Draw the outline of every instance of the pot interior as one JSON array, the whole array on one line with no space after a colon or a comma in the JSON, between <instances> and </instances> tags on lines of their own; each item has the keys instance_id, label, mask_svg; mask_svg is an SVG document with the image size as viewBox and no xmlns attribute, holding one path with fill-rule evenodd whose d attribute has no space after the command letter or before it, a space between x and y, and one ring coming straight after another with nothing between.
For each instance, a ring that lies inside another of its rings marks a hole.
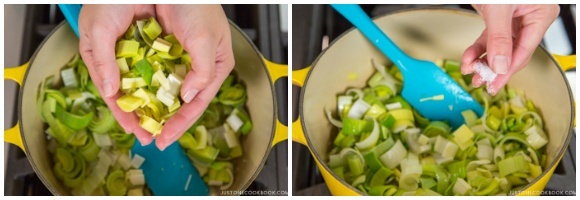
<instances>
[{"instance_id":1,"label":"pot interior","mask_svg":"<svg viewBox=\"0 0 580 200\"><path fill-rule=\"evenodd\" d=\"M273 93L273 88L260 54L250 41L240 31L235 25L231 25L232 38L236 65L233 71L246 87L248 98L246 107L253 123L253 130L241 140L244 156L233 161L235 168L233 185L227 190L245 190L257 176L267 157L273 137L275 117L275 109ZM27 151L27 156L38 176L54 195L71 195L68 189L56 179L52 169L53 164L52 157L48 151L44 124L41 120L35 101L39 84L47 77L51 75L59 76L59 71L78 51L79 41L67 23L61 23L39 48L33 57L22 88L20 109L21 134ZM211 194L216 195L220 194L219 190L212 189Z\"/></svg>"},{"instance_id":2,"label":"pot interior","mask_svg":"<svg viewBox=\"0 0 580 200\"><path fill-rule=\"evenodd\" d=\"M371 62L372 58L384 64L392 64L357 30L351 29L336 40L318 57L304 85L301 103L300 114L308 142L310 147L321 162L326 163L333 140L337 133L337 129L330 124L324 113L324 106L336 113L337 96L344 93L347 88L360 88L365 86L367 81L374 72ZM472 44L479 36L485 27L482 19L476 14L458 10L438 9L420 9L400 12L377 18L373 21L407 54L419 59L434 61L445 58L460 60L464 50ZM546 51L541 48L537 48L528 66L515 75L508 84L513 87L524 91L527 98L532 100L543 116L545 128L549 138L549 143L547 147L547 162L545 167L555 165L556 160L563 153L569 142L571 122L573 113L571 94L564 75ZM322 164L325 170L331 171L326 164ZM354 74L358 75L355 80L349 79Z\"/></svg>"}]
</instances>

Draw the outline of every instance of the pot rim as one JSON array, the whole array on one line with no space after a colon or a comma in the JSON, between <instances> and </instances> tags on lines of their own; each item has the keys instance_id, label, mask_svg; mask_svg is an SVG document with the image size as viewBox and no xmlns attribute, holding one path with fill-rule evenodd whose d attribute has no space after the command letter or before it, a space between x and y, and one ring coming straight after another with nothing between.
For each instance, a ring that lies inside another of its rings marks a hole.
<instances>
[{"instance_id":1,"label":"pot rim","mask_svg":"<svg viewBox=\"0 0 580 200\"><path fill-rule=\"evenodd\" d=\"M306 128L307 124L304 117L300 117L299 119L302 125L302 129L306 141L311 153L320 164L333 178L337 180L343 185L361 195L366 195L336 175L328 166L321 157L311 141L308 132ZM555 159L547 165L547 167L543 169L542 174L529 183L515 192L524 191L537 183L542 178L546 176L548 172L558 164L565 153L568 147L572 137L573 125L573 120L570 120L570 124L569 124L566 138L564 142L564 145L556 155ZM299 108L299 116L303 116L303 108L305 88L308 86L308 81L318 62L333 45L343 37L351 32L356 30L356 27L351 27L340 35L330 43L328 47L321 52L312 63L311 68L308 72L300 93ZM404 13L431 10L446 12L452 12L470 17L479 17L476 12L465 9L457 8L448 8L436 7L434 8L416 8L404 9L376 16L372 18L373 21L377 19L392 15ZM565 77L565 74L561 67L557 67L564 80L569 95L569 99L571 103L571 107L574 108L573 103L574 101L569 83ZM549 55L550 59L558 66L561 66L541 44L537 47L542 50L545 54ZM572 110L570 119L574 119L575 110Z\"/></svg>"},{"instance_id":2,"label":"pot rim","mask_svg":"<svg viewBox=\"0 0 580 200\"><path fill-rule=\"evenodd\" d=\"M271 125L272 129L270 132L270 139L266 151L253 175L250 178L240 189L241 190L245 191L260 173L273 147L272 144L276 129L276 122L278 118L278 103L276 100L276 93L273 79L272 78L266 67L263 56L249 37L234 23L228 19L229 26L238 32L243 36L253 49L256 56L260 58L260 64L266 74L269 81L270 90L272 95L273 109L273 113ZM68 26L68 22L64 20L56 26L43 40L36 49L29 60L29 65L24 74L24 78L20 87L16 106L17 106L18 121L22 123L22 104L24 87L26 84L28 75L37 55L45 44L58 29L65 28L61 26ZM56 190L44 176L31 157L27 155L26 157L30 163L32 168L41 181L53 195L63 195ZM24 149L28 149L27 141L24 135L24 125L21 123L20 130L20 136L22 139Z\"/></svg>"}]
</instances>

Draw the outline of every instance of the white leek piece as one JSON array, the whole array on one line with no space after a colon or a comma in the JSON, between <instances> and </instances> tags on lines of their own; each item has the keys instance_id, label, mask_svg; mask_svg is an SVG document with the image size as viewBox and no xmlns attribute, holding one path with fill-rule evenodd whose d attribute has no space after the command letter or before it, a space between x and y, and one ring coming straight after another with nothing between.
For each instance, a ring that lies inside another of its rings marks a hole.
<instances>
[{"instance_id":1,"label":"white leek piece","mask_svg":"<svg viewBox=\"0 0 580 200\"><path fill-rule=\"evenodd\" d=\"M461 150L464 150L471 146L473 143L474 134L469 127L464 124L463 125L453 132L454 140Z\"/></svg>"},{"instance_id":2,"label":"white leek piece","mask_svg":"<svg viewBox=\"0 0 580 200\"><path fill-rule=\"evenodd\" d=\"M239 143L238 139L235 134L235 132L224 124L224 126L226 126L227 127L225 132L222 134L224 134L224 138L229 148L233 148L239 145Z\"/></svg>"},{"instance_id":3,"label":"white leek piece","mask_svg":"<svg viewBox=\"0 0 580 200\"><path fill-rule=\"evenodd\" d=\"M411 152L409 152L406 158L401 161L401 174L399 180L399 187L403 189L411 191L419 189L418 188L418 184L420 180L420 176L422 173L422 167L419 163L419 159L417 155Z\"/></svg>"},{"instance_id":4,"label":"white leek piece","mask_svg":"<svg viewBox=\"0 0 580 200\"><path fill-rule=\"evenodd\" d=\"M163 71L162 70L158 70L153 74L152 79L152 86L162 86L165 90L169 90L171 88L169 88L170 86L167 79L163 73Z\"/></svg>"},{"instance_id":5,"label":"white leek piece","mask_svg":"<svg viewBox=\"0 0 580 200\"><path fill-rule=\"evenodd\" d=\"M367 111L371 106L360 98L358 99L357 99L350 109L347 115L350 118L357 119L361 119L361 118Z\"/></svg>"},{"instance_id":6,"label":"white leek piece","mask_svg":"<svg viewBox=\"0 0 580 200\"><path fill-rule=\"evenodd\" d=\"M170 106L174 104L175 98L174 96L173 96L169 93L162 87L157 91L156 98L160 101L165 105L169 107Z\"/></svg>"},{"instance_id":7,"label":"white leek piece","mask_svg":"<svg viewBox=\"0 0 580 200\"><path fill-rule=\"evenodd\" d=\"M371 133L368 137L363 140L354 144L360 150L364 150L369 148L377 142L379 137L380 130L379 125L375 119L373 119L373 125L374 123L373 129Z\"/></svg>"},{"instance_id":8,"label":"white leek piece","mask_svg":"<svg viewBox=\"0 0 580 200\"><path fill-rule=\"evenodd\" d=\"M78 83L76 75L74 68L66 68L68 69L61 70L61 76L65 87L70 88L74 88L78 87Z\"/></svg>"},{"instance_id":9,"label":"white leek piece","mask_svg":"<svg viewBox=\"0 0 580 200\"><path fill-rule=\"evenodd\" d=\"M185 79L186 73L187 73L187 69L185 64L176 64L174 68L175 68L175 74L181 78L181 79Z\"/></svg>"},{"instance_id":10,"label":"white leek piece","mask_svg":"<svg viewBox=\"0 0 580 200\"><path fill-rule=\"evenodd\" d=\"M343 123L340 121L333 118L332 117L332 113L326 108L325 107L325 112L327 117L330 122L330 123L339 128L342 128L343 127Z\"/></svg>"},{"instance_id":11,"label":"white leek piece","mask_svg":"<svg viewBox=\"0 0 580 200\"><path fill-rule=\"evenodd\" d=\"M110 134L102 134L94 133L93 135L96 145L102 148L108 148L112 146L112 141L109 135Z\"/></svg>"},{"instance_id":12,"label":"white leek piece","mask_svg":"<svg viewBox=\"0 0 580 200\"><path fill-rule=\"evenodd\" d=\"M548 140L546 135L542 128L539 127L539 126L535 124L529 128L524 132L527 136L526 139L532 148L537 149L541 148L542 147L548 143Z\"/></svg>"},{"instance_id":13,"label":"white leek piece","mask_svg":"<svg viewBox=\"0 0 580 200\"><path fill-rule=\"evenodd\" d=\"M392 148L379 157L380 160L383 165L391 169L392 169L398 166L403 159L407 157L407 151L403 145L402 144L400 140L397 140Z\"/></svg>"},{"instance_id":14,"label":"white leek piece","mask_svg":"<svg viewBox=\"0 0 580 200\"><path fill-rule=\"evenodd\" d=\"M348 105L351 105L352 103L353 97L348 95L344 95L346 96L339 96L337 99L337 104L339 116L342 112L343 113L344 108Z\"/></svg>"},{"instance_id":15,"label":"white leek piece","mask_svg":"<svg viewBox=\"0 0 580 200\"><path fill-rule=\"evenodd\" d=\"M486 159L490 161L493 160L493 149L490 142L489 138L484 138L486 139L480 140L477 142L477 146L478 150L476 157L477 156L478 159Z\"/></svg>"},{"instance_id":16,"label":"white leek piece","mask_svg":"<svg viewBox=\"0 0 580 200\"><path fill-rule=\"evenodd\" d=\"M121 84L121 88L124 90L129 89L133 89L146 86L147 84L143 78L141 77L137 77L135 78L122 78Z\"/></svg>"},{"instance_id":17,"label":"white leek piece","mask_svg":"<svg viewBox=\"0 0 580 200\"><path fill-rule=\"evenodd\" d=\"M234 112L233 112L228 116L230 117L226 118L226 122L233 131L236 132L242 127L243 123L244 123L242 119L240 119L238 115Z\"/></svg>"},{"instance_id":18,"label":"white leek piece","mask_svg":"<svg viewBox=\"0 0 580 200\"><path fill-rule=\"evenodd\" d=\"M168 93L174 97L178 95L180 91L182 85L183 79L182 79L176 75L172 74L167 75L167 79L169 83L169 90L167 90Z\"/></svg>"},{"instance_id":19,"label":"white leek piece","mask_svg":"<svg viewBox=\"0 0 580 200\"><path fill-rule=\"evenodd\" d=\"M393 110L400 109L402 108L402 104L399 102L394 102L396 103L391 103L386 105L386 107L389 111Z\"/></svg>"},{"instance_id":20,"label":"white leek piece","mask_svg":"<svg viewBox=\"0 0 580 200\"><path fill-rule=\"evenodd\" d=\"M132 159L131 161L131 165L136 168L140 168L141 165L145 162L145 158L144 158L138 154L135 154Z\"/></svg>"},{"instance_id":21,"label":"white leek piece","mask_svg":"<svg viewBox=\"0 0 580 200\"><path fill-rule=\"evenodd\" d=\"M460 178L458 178L453 188L453 190L454 194L459 195L468 195L472 188L464 179Z\"/></svg>"},{"instance_id":22,"label":"white leek piece","mask_svg":"<svg viewBox=\"0 0 580 200\"><path fill-rule=\"evenodd\" d=\"M441 156L445 158L449 158L453 159L458 150L458 146L452 142L446 139L439 135L436 140L434 146L434 151L440 154L441 154Z\"/></svg>"},{"instance_id":23,"label":"white leek piece","mask_svg":"<svg viewBox=\"0 0 580 200\"><path fill-rule=\"evenodd\" d=\"M151 47L152 48L158 51L163 52L169 52L170 49L172 45L173 44L165 40L160 38L156 38Z\"/></svg>"}]
</instances>

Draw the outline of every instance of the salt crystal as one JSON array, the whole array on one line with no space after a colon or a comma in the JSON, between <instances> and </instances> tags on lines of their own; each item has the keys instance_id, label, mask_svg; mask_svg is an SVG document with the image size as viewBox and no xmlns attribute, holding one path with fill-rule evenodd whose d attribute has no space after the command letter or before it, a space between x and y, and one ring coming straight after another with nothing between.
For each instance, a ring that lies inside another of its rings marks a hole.
<instances>
[{"instance_id":1,"label":"salt crystal","mask_svg":"<svg viewBox=\"0 0 580 200\"><path fill-rule=\"evenodd\" d=\"M481 62L476 62L474 65L474 67L475 71L479 74L483 81L489 84L490 83L494 81L497 75L497 74L493 72L489 66L485 63Z\"/></svg>"}]
</instances>

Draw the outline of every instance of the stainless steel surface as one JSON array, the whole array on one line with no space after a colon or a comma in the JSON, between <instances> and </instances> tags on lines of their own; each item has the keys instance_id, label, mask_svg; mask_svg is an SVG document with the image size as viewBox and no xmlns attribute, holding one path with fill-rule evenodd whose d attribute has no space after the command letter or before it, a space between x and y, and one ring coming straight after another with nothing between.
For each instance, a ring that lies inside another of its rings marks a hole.
<instances>
[{"instance_id":1,"label":"stainless steel surface","mask_svg":"<svg viewBox=\"0 0 580 200\"><path fill-rule=\"evenodd\" d=\"M4 8L4 61L4 68L12 67L21 65L20 61L22 48L22 42L24 27L25 13L26 5L5 5ZM15 125L14 113L15 111L14 107L18 90L18 84L12 81L4 81L4 127L7 128ZM4 166L7 166L8 152L10 144L4 142ZM5 167L4 169L5 177L7 167Z\"/></svg>"}]
</instances>

